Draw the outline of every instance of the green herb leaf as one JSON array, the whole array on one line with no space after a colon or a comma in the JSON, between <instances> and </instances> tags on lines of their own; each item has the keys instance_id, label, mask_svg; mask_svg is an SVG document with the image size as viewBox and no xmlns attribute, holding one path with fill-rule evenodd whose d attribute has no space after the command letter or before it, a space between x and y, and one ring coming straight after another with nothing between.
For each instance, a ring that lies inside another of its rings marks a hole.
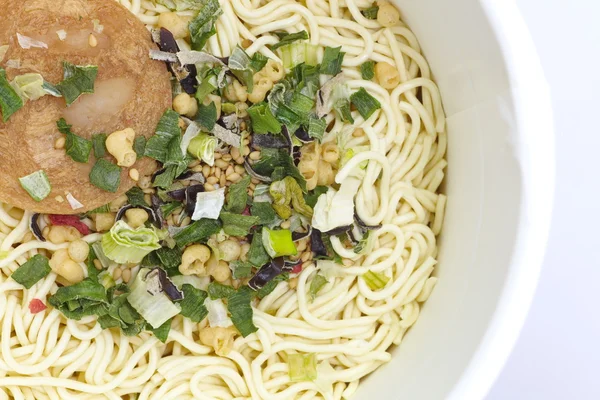
<instances>
[{"instance_id":1,"label":"green herb leaf","mask_svg":"<svg viewBox=\"0 0 600 400\"><path fill-rule=\"evenodd\" d=\"M208 315L208 311L204 305L204 302L208 296L207 292L196 288L190 284L184 284L181 289L184 294L184 298L179 304L181 307L181 314L194 322L200 322Z\"/></svg>"},{"instance_id":2,"label":"green herb leaf","mask_svg":"<svg viewBox=\"0 0 600 400\"><path fill-rule=\"evenodd\" d=\"M86 264L88 273L88 278L95 282L98 282L98 275L99 275L101 271L97 269L94 262L97 258L96 252L95 251L92 245L90 243L89 247L89 251L88 256L86 260Z\"/></svg>"},{"instance_id":3,"label":"green herb leaf","mask_svg":"<svg viewBox=\"0 0 600 400\"><path fill-rule=\"evenodd\" d=\"M323 59L321 63L320 72L327 75L332 75L334 76L341 72L341 68L343 60L345 53L341 51L341 46L336 48L328 47L325 48Z\"/></svg>"},{"instance_id":4,"label":"green herb leaf","mask_svg":"<svg viewBox=\"0 0 600 400\"><path fill-rule=\"evenodd\" d=\"M253 82L254 72L251 67L251 59L243 49L238 45L233 51L228 61L228 66L233 74L241 83L247 87L247 92L250 93L253 91Z\"/></svg>"},{"instance_id":5,"label":"green herb leaf","mask_svg":"<svg viewBox=\"0 0 600 400\"><path fill-rule=\"evenodd\" d=\"M375 62L373 61L368 61L364 63L363 63L360 68L362 78L366 80L370 80L373 79L374 75L374 70Z\"/></svg>"},{"instance_id":6,"label":"green herb leaf","mask_svg":"<svg viewBox=\"0 0 600 400\"><path fill-rule=\"evenodd\" d=\"M207 240L212 235L218 233L221 229L221 224L218 220L208 219L201 219L189 225L173 236L178 246L181 248L191 243L199 242Z\"/></svg>"},{"instance_id":7,"label":"green herb leaf","mask_svg":"<svg viewBox=\"0 0 600 400\"><path fill-rule=\"evenodd\" d=\"M40 254L36 254L12 273L11 277L26 288L29 289L39 281L48 275L51 271L48 258Z\"/></svg>"},{"instance_id":8,"label":"green herb leaf","mask_svg":"<svg viewBox=\"0 0 600 400\"><path fill-rule=\"evenodd\" d=\"M316 116L312 116L309 118L308 131L309 136L319 140L322 140L327 127L327 124L325 118L317 118Z\"/></svg>"},{"instance_id":9,"label":"green herb leaf","mask_svg":"<svg viewBox=\"0 0 600 400\"><path fill-rule=\"evenodd\" d=\"M166 343L167 340L171 329L171 326L173 318L171 318L164 323L158 328L154 329L149 325L153 333L162 343Z\"/></svg>"},{"instance_id":10,"label":"green herb leaf","mask_svg":"<svg viewBox=\"0 0 600 400\"><path fill-rule=\"evenodd\" d=\"M195 96L197 100L202 104L207 95L211 94L216 90L218 85L217 79L217 75L211 72L204 77L198 86Z\"/></svg>"},{"instance_id":11,"label":"green herb leaf","mask_svg":"<svg viewBox=\"0 0 600 400\"><path fill-rule=\"evenodd\" d=\"M314 99L317 92L320 87L320 72L319 74L320 67L316 65L309 65L305 63L301 63L292 69L291 77L293 81L292 87L296 90L312 99Z\"/></svg>"},{"instance_id":12,"label":"green herb leaf","mask_svg":"<svg viewBox=\"0 0 600 400\"><path fill-rule=\"evenodd\" d=\"M322 275L318 274L312 279L309 290L309 295L310 295L313 302L319 292L328 282L328 280Z\"/></svg>"},{"instance_id":13,"label":"green herb leaf","mask_svg":"<svg viewBox=\"0 0 600 400\"><path fill-rule=\"evenodd\" d=\"M10 84L6 77L6 71L0 67L0 108L2 112L2 116L4 123L8 120L10 116L23 107L24 103L22 98L21 98Z\"/></svg>"},{"instance_id":14,"label":"green herb leaf","mask_svg":"<svg viewBox=\"0 0 600 400\"><path fill-rule=\"evenodd\" d=\"M174 201L176 202L172 202L161 205L161 210L163 214L163 217L166 218L172 213L179 208L183 206L181 202Z\"/></svg>"},{"instance_id":15,"label":"green herb leaf","mask_svg":"<svg viewBox=\"0 0 600 400\"><path fill-rule=\"evenodd\" d=\"M49 297L48 302L64 314L67 318L78 320L85 316L92 315L106 314L108 301L107 294L104 286L88 278L82 281L73 285L59 288L55 294Z\"/></svg>"},{"instance_id":16,"label":"green herb leaf","mask_svg":"<svg viewBox=\"0 0 600 400\"><path fill-rule=\"evenodd\" d=\"M211 131L214 127L217 120L217 112L215 103L213 102L207 105L200 104L198 108L198 112L195 118L196 122L208 131Z\"/></svg>"},{"instance_id":17,"label":"green herb leaf","mask_svg":"<svg viewBox=\"0 0 600 400\"><path fill-rule=\"evenodd\" d=\"M271 46L271 50L274 51L279 48L283 46L288 45L296 41L301 40L308 40L309 36L307 31L304 30L296 33L279 32L275 32L281 41Z\"/></svg>"},{"instance_id":18,"label":"green herb leaf","mask_svg":"<svg viewBox=\"0 0 600 400\"><path fill-rule=\"evenodd\" d=\"M370 7L361 11L361 12L365 18L372 20L378 19L377 18L377 14L379 10L379 6L375 5L375 6Z\"/></svg>"},{"instance_id":19,"label":"green herb leaf","mask_svg":"<svg viewBox=\"0 0 600 400\"><path fill-rule=\"evenodd\" d=\"M192 49L199 51L203 49L208 39L216 33L216 30L214 24L223 11L221 9L218 0L207 0L197 16L190 22L189 27L190 34L192 45Z\"/></svg>"},{"instance_id":20,"label":"green herb leaf","mask_svg":"<svg viewBox=\"0 0 600 400\"><path fill-rule=\"evenodd\" d=\"M89 177L91 183L95 186L106 191L114 193L119 188L121 180L121 168L118 166L104 159L98 159L90 172Z\"/></svg>"},{"instance_id":21,"label":"green herb leaf","mask_svg":"<svg viewBox=\"0 0 600 400\"><path fill-rule=\"evenodd\" d=\"M252 122L252 128L254 133L262 134L273 133L281 133L281 124L272 113L270 107L264 102L253 105L247 110Z\"/></svg>"},{"instance_id":22,"label":"green herb leaf","mask_svg":"<svg viewBox=\"0 0 600 400\"><path fill-rule=\"evenodd\" d=\"M313 45L307 42L296 42L291 44L283 46L279 50L281 54L281 59L285 68L291 68L302 63L313 66L318 64L317 55L318 47L317 45Z\"/></svg>"},{"instance_id":23,"label":"green herb leaf","mask_svg":"<svg viewBox=\"0 0 600 400\"><path fill-rule=\"evenodd\" d=\"M244 286L228 297L228 302L227 309L231 315L231 319L233 323L242 336L245 337L255 332L259 329L253 324L253 311L251 305L252 291L248 286Z\"/></svg>"},{"instance_id":24,"label":"green herb leaf","mask_svg":"<svg viewBox=\"0 0 600 400\"><path fill-rule=\"evenodd\" d=\"M93 93L95 80L98 72L98 67L90 65L84 66L75 65L65 61L63 61L64 80L55 86L61 93L65 99L67 106L71 104L80 96L85 93Z\"/></svg>"},{"instance_id":25,"label":"green herb leaf","mask_svg":"<svg viewBox=\"0 0 600 400\"><path fill-rule=\"evenodd\" d=\"M229 263L229 265L232 270L232 274L234 279L248 278L252 276L252 270L253 266L250 262L246 261L235 260Z\"/></svg>"},{"instance_id":26,"label":"green herb leaf","mask_svg":"<svg viewBox=\"0 0 600 400\"><path fill-rule=\"evenodd\" d=\"M211 282L208 287L208 295L212 300L221 299L225 299L235 293L236 289L231 286L226 285L216 282Z\"/></svg>"},{"instance_id":27,"label":"green herb leaf","mask_svg":"<svg viewBox=\"0 0 600 400\"><path fill-rule=\"evenodd\" d=\"M257 225L259 221L258 217L236 214L224 211L222 211L219 216L223 223L223 229L226 234L233 236L244 236L248 235L250 230L253 226Z\"/></svg>"},{"instance_id":28,"label":"green herb leaf","mask_svg":"<svg viewBox=\"0 0 600 400\"><path fill-rule=\"evenodd\" d=\"M316 205L318 198L320 195L325 193L329 190L327 186L318 186L313 189L313 190L308 192L305 196L305 198L306 204L312 208Z\"/></svg>"},{"instance_id":29,"label":"green herb leaf","mask_svg":"<svg viewBox=\"0 0 600 400\"><path fill-rule=\"evenodd\" d=\"M107 135L103 133L99 133L101 134L96 134L92 135L92 145L94 153L95 158L101 158L105 156L107 151L105 142L106 144Z\"/></svg>"},{"instance_id":30,"label":"green herb leaf","mask_svg":"<svg viewBox=\"0 0 600 400\"><path fill-rule=\"evenodd\" d=\"M377 110L381 108L380 102L368 93L364 88L360 88L359 90L351 95L350 99L352 103L357 109L362 117L366 120Z\"/></svg>"},{"instance_id":31,"label":"green herb leaf","mask_svg":"<svg viewBox=\"0 0 600 400\"><path fill-rule=\"evenodd\" d=\"M259 225L270 225L276 221L277 217L273 208L269 202L254 202L251 207L251 215L255 216L259 218Z\"/></svg>"},{"instance_id":32,"label":"green herb leaf","mask_svg":"<svg viewBox=\"0 0 600 400\"><path fill-rule=\"evenodd\" d=\"M253 168L258 174L266 176L271 176L277 167L283 167L285 174L291 176L296 179L296 180L304 192L306 189L306 181L295 165L293 160L285 149L281 149L263 148L261 151L261 157L253 166Z\"/></svg>"},{"instance_id":33,"label":"green herb leaf","mask_svg":"<svg viewBox=\"0 0 600 400\"><path fill-rule=\"evenodd\" d=\"M250 68L254 71L257 72L263 69L265 65L266 65L268 61L267 57L258 52L256 52L251 58L250 64Z\"/></svg>"},{"instance_id":34,"label":"green herb leaf","mask_svg":"<svg viewBox=\"0 0 600 400\"><path fill-rule=\"evenodd\" d=\"M71 125L67 124L64 118L61 118L57 123L58 130L62 133L66 135L65 149L67 154L76 162L84 163L88 162L90 153L92 148L92 143L91 141L76 135L71 130Z\"/></svg>"},{"instance_id":35,"label":"green herb leaf","mask_svg":"<svg viewBox=\"0 0 600 400\"><path fill-rule=\"evenodd\" d=\"M50 193L52 189L48 178L44 170L39 170L29 175L19 178L19 181L21 185L35 201L40 201L47 197Z\"/></svg>"},{"instance_id":36,"label":"green herb leaf","mask_svg":"<svg viewBox=\"0 0 600 400\"><path fill-rule=\"evenodd\" d=\"M143 136L137 136L134 141L133 148L136 154L138 159L144 156L147 141L145 137Z\"/></svg>"},{"instance_id":37,"label":"green herb leaf","mask_svg":"<svg viewBox=\"0 0 600 400\"><path fill-rule=\"evenodd\" d=\"M280 282L289 280L289 274L286 272L276 276L275 278L270 281L257 292L257 297L262 299L272 292L278 285Z\"/></svg>"},{"instance_id":38,"label":"green herb leaf","mask_svg":"<svg viewBox=\"0 0 600 400\"><path fill-rule=\"evenodd\" d=\"M172 249L167 247L162 247L154 252L155 253L161 266L166 270L169 276L179 275L178 267L182 262L182 250L176 247Z\"/></svg>"},{"instance_id":39,"label":"green herb leaf","mask_svg":"<svg viewBox=\"0 0 600 400\"><path fill-rule=\"evenodd\" d=\"M146 202L144 198L145 194L142 189L137 186L133 186L130 190L126 192L126 195L128 200L128 204L137 207L137 206L141 206L148 207L148 203Z\"/></svg>"},{"instance_id":40,"label":"green herb leaf","mask_svg":"<svg viewBox=\"0 0 600 400\"><path fill-rule=\"evenodd\" d=\"M231 185L228 190L226 198L226 204L224 208L227 211L238 214L243 212L246 207L248 196L247 191L250 184L251 179L250 175L247 175L237 183Z\"/></svg>"},{"instance_id":41,"label":"green herb leaf","mask_svg":"<svg viewBox=\"0 0 600 400\"><path fill-rule=\"evenodd\" d=\"M248 253L248 261L256 267L259 268L261 267L270 261L270 258L265 249L263 245L262 238L262 231L258 229L253 235L253 236L249 252Z\"/></svg>"}]
</instances>

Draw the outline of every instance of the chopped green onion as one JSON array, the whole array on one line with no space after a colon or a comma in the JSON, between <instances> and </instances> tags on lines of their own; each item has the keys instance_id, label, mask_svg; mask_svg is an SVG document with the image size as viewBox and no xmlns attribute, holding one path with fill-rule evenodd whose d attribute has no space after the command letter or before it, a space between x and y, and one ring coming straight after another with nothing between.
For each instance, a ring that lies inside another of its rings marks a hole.
<instances>
[{"instance_id":1,"label":"chopped green onion","mask_svg":"<svg viewBox=\"0 0 600 400\"><path fill-rule=\"evenodd\" d=\"M217 111L216 106L214 102L210 102L209 105L200 104L198 107L198 111L196 115L195 119L197 123L208 131L212 130L217 120Z\"/></svg>"},{"instance_id":2,"label":"chopped green onion","mask_svg":"<svg viewBox=\"0 0 600 400\"><path fill-rule=\"evenodd\" d=\"M363 63L360 68L362 78L366 80L370 80L373 79L374 75L374 70L375 62L373 61L368 61L364 63Z\"/></svg>"},{"instance_id":3,"label":"chopped green onion","mask_svg":"<svg viewBox=\"0 0 600 400\"><path fill-rule=\"evenodd\" d=\"M323 74L336 76L341 71L341 67L345 53L341 51L341 46L336 48L326 47L324 53L323 59L321 63L320 71Z\"/></svg>"},{"instance_id":4,"label":"chopped green onion","mask_svg":"<svg viewBox=\"0 0 600 400\"><path fill-rule=\"evenodd\" d=\"M217 33L214 24L223 11L220 7L218 0L207 0L198 14L189 24L189 29L192 45L192 49L198 51L202 50L210 37Z\"/></svg>"},{"instance_id":5,"label":"chopped green onion","mask_svg":"<svg viewBox=\"0 0 600 400\"><path fill-rule=\"evenodd\" d=\"M252 122L252 128L254 132L259 134L276 133L281 133L281 125L274 116L271 111L270 107L264 102L253 105L247 110Z\"/></svg>"},{"instance_id":6,"label":"chopped green onion","mask_svg":"<svg viewBox=\"0 0 600 400\"><path fill-rule=\"evenodd\" d=\"M145 137L146 136L137 136L134 141L133 148L135 152L138 159L144 156L147 141Z\"/></svg>"},{"instance_id":7,"label":"chopped green onion","mask_svg":"<svg viewBox=\"0 0 600 400\"><path fill-rule=\"evenodd\" d=\"M326 119L322 118L318 118L314 116L309 117L308 134L309 136L319 140L322 140L327 127Z\"/></svg>"},{"instance_id":8,"label":"chopped green onion","mask_svg":"<svg viewBox=\"0 0 600 400\"><path fill-rule=\"evenodd\" d=\"M250 262L246 261L235 260L230 262L229 265L232 270L232 275L234 279L248 278L252 276L252 269L253 265Z\"/></svg>"},{"instance_id":9,"label":"chopped green onion","mask_svg":"<svg viewBox=\"0 0 600 400\"><path fill-rule=\"evenodd\" d=\"M381 108L380 102L368 93L364 88L360 88L358 91L351 95L350 99L352 103L357 109L362 117L366 120L377 110Z\"/></svg>"},{"instance_id":10,"label":"chopped green onion","mask_svg":"<svg viewBox=\"0 0 600 400\"><path fill-rule=\"evenodd\" d=\"M217 282L211 282L208 287L208 293L209 297L213 300L218 299L224 299L228 297L234 293L236 289L231 286L222 284Z\"/></svg>"},{"instance_id":11,"label":"chopped green onion","mask_svg":"<svg viewBox=\"0 0 600 400\"><path fill-rule=\"evenodd\" d=\"M333 91L333 107L336 112L340 118L343 122L347 122L354 123L350 108L349 88L345 84L342 84L334 86Z\"/></svg>"},{"instance_id":12,"label":"chopped green onion","mask_svg":"<svg viewBox=\"0 0 600 400\"><path fill-rule=\"evenodd\" d=\"M328 191L328 187L326 186L318 186L313 189L314 190L308 192L305 196L305 198L306 204L312 208L314 208L320 195L324 194Z\"/></svg>"},{"instance_id":13,"label":"chopped green onion","mask_svg":"<svg viewBox=\"0 0 600 400\"><path fill-rule=\"evenodd\" d=\"M282 179L271 183L269 191L273 200L272 207L282 219L287 219L291 217L292 213L292 208L298 213L308 218L312 217L313 211L311 207L307 206L304 199L303 192L296 180L291 176L286 176Z\"/></svg>"},{"instance_id":14,"label":"chopped green onion","mask_svg":"<svg viewBox=\"0 0 600 400\"><path fill-rule=\"evenodd\" d=\"M39 170L29 175L19 178L20 184L29 194L35 201L40 201L47 197L50 193L52 189L48 178L46 174L43 170Z\"/></svg>"},{"instance_id":15,"label":"chopped green onion","mask_svg":"<svg viewBox=\"0 0 600 400\"><path fill-rule=\"evenodd\" d=\"M189 145L186 151L198 159L203 161L209 165L214 165L214 151L217 145L217 141L215 137L205 133L201 132L195 137L191 140Z\"/></svg>"},{"instance_id":16,"label":"chopped green onion","mask_svg":"<svg viewBox=\"0 0 600 400\"><path fill-rule=\"evenodd\" d=\"M207 95L211 94L213 92L217 89L217 76L211 73L204 78L198 86L195 96L197 100L201 103L203 102Z\"/></svg>"},{"instance_id":17,"label":"chopped green onion","mask_svg":"<svg viewBox=\"0 0 600 400\"><path fill-rule=\"evenodd\" d=\"M20 109L24 104L22 99L10 84L6 77L6 71L0 67L0 108L2 112L3 121L6 122L10 116Z\"/></svg>"},{"instance_id":18,"label":"chopped green onion","mask_svg":"<svg viewBox=\"0 0 600 400\"><path fill-rule=\"evenodd\" d=\"M272 258L289 255L297 255L297 250L293 240L291 231L285 229L277 230L273 230L263 227L262 234L262 239L263 245L266 251Z\"/></svg>"},{"instance_id":19,"label":"chopped green onion","mask_svg":"<svg viewBox=\"0 0 600 400\"><path fill-rule=\"evenodd\" d=\"M94 153L95 158L101 158L105 156L107 151L105 142L106 144L107 135L103 133L99 134L96 134L92 135L92 145Z\"/></svg>"},{"instance_id":20,"label":"chopped green onion","mask_svg":"<svg viewBox=\"0 0 600 400\"><path fill-rule=\"evenodd\" d=\"M384 288L390 279L390 278L382 273L368 271L361 276L372 290L376 290Z\"/></svg>"},{"instance_id":21,"label":"chopped green onion","mask_svg":"<svg viewBox=\"0 0 600 400\"><path fill-rule=\"evenodd\" d=\"M64 314L68 318L78 320L85 316L92 315L98 315L99 311L105 313L108 303L107 293L105 287L90 278L87 278L80 282L70 286L60 287L55 294L48 298L48 302Z\"/></svg>"},{"instance_id":22,"label":"chopped green onion","mask_svg":"<svg viewBox=\"0 0 600 400\"><path fill-rule=\"evenodd\" d=\"M130 190L126 192L126 195L128 200L128 204L137 207L139 206L148 207L148 203L146 202L144 198L145 194L142 189L137 186L133 186Z\"/></svg>"},{"instance_id":23,"label":"chopped green onion","mask_svg":"<svg viewBox=\"0 0 600 400\"><path fill-rule=\"evenodd\" d=\"M296 179L303 192L306 190L306 182L304 178L300 173L298 169L295 165L293 159L285 149L262 148L260 156L262 157L252 166L255 172L264 176L271 176L279 167L285 176L291 176Z\"/></svg>"},{"instance_id":24,"label":"chopped green onion","mask_svg":"<svg viewBox=\"0 0 600 400\"><path fill-rule=\"evenodd\" d=\"M249 234L250 229L254 226L258 224L259 218L257 217L231 213L230 212L222 211L219 216L223 223L223 229L226 234L233 236L245 236Z\"/></svg>"},{"instance_id":25,"label":"chopped green onion","mask_svg":"<svg viewBox=\"0 0 600 400\"><path fill-rule=\"evenodd\" d=\"M69 155L74 161L82 163L87 163L89 159L89 156L93 146L91 141L76 135L71 130L71 125L67 124L64 118L62 118L57 121L58 130L62 133L66 135L65 150L67 155Z\"/></svg>"},{"instance_id":26,"label":"chopped green onion","mask_svg":"<svg viewBox=\"0 0 600 400\"><path fill-rule=\"evenodd\" d=\"M307 354L288 354L288 361L287 361L289 370L288 372L291 382L314 381L317 377L317 359L315 353L309 353Z\"/></svg>"},{"instance_id":27,"label":"chopped green onion","mask_svg":"<svg viewBox=\"0 0 600 400\"><path fill-rule=\"evenodd\" d=\"M377 18L377 14L379 10L379 6L375 6L377 5L370 7L361 11L361 12L365 18L372 20L378 19Z\"/></svg>"},{"instance_id":28,"label":"chopped green onion","mask_svg":"<svg viewBox=\"0 0 600 400\"><path fill-rule=\"evenodd\" d=\"M71 105L78 97L85 93L94 93L94 85L98 72L98 67L91 65L83 66L75 65L65 61L63 61L64 80L55 86L61 93L65 99L67 106Z\"/></svg>"},{"instance_id":29,"label":"chopped green onion","mask_svg":"<svg viewBox=\"0 0 600 400\"><path fill-rule=\"evenodd\" d=\"M181 314L194 322L200 322L208 315L208 311L204 305L204 302L208 296L207 292L196 288L190 284L184 284L181 288L184 294L184 298L179 304L181 308Z\"/></svg>"},{"instance_id":30,"label":"chopped green onion","mask_svg":"<svg viewBox=\"0 0 600 400\"><path fill-rule=\"evenodd\" d=\"M178 246L182 248L191 243L204 241L214 234L218 233L221 229L221 223L217 220L203 218L187 226L183 229L173 236Z\"/></svg>"},{"instance_id":31,"label":"chopped green onion","mask_svg":"<svg viewBox=\"0 0 600 400\"><path fill-rule=\"evenodd\" d=\"M165 293L161 292L154 295L150 294L147 289L147 285L144 279L150 270L142 267L138 273L133 283L130 288L131 292L127 297L128 302L153 328L157 329L167 321L176 315L180 313L180 309L169 299Z\"/></svg>"},{"instance_id":32,"label":"chopped green onion","mask_svg":"<svg viewBox=\"0 0 600 400\"><path fill-rule=\"evenodd\" d=\"M273 208L269 202L260 202L254 201L252 205L250 210L252 215L258 217L260 225L269 225L273 223L278 219Z\"/></svg>"},{"instance_id":33,"label":"chopped green onion","mask_svg":"<svg viewBox=\"0 0 600 400\"><path fill-rule=\"evenodd\" d=\"M26 288L29 289L39 281L48 275L52 270L49 264L49 259L40 254L36 254L12 273L11 277Z\"/></svg>"},{"instance_id":34,"label":"chopped green onion","mask_svg":"<svg viewBox=\"0 0 600 400\"><path fill-rule=\"evenodd\" d=\"M318 294L321 289L328 283L328 281L325 276L318 274L312 279L309 290L309 296L310 294L312 300L314 300Z\"/></svg>"},{"instance_id":35,"label":"chopped green onion","mask_svg":"<svg viewBox=\"0 0 600 400\"><path fill-rule=\"evenodd\" d=\"M133 229L126 223L122 220L118 220L113 226L110 231L102 236L102 249L107 258L121 264L128 263L139 263L147 254L162 247L159 243L162 238L154 227L148 228L142 226L135 229Z\"/></svg>"},{"instance_id":36,"label":"chopped green onion","mask_svg":"<svg viewBox=\"0 0 600 400\"><path fill-rule=\"evenodd\" d=\"M159 327L155 329L150 329L153 333L162 343L166 343L167 340L171 329L171 326L173 318L171 318L164 323Z\"/></svg>"},{"instance_id":37,"label":"chopped green onion","mask_svg":"<svg viewBox=\"0 0 600 400\"><path fill-rule=\"evenodd\" d=\"M168 150L170 142L174 139L181 137L181 130L179 126L179 116L174 110L167 110L162 116L156 128L156 133L148 141L146 146L144 155L165 163L168 157Z\"/></svg>"},{"instance_id":38,"label":"chopped green onion","mask_svg":"<svg viewBox=\"0 0 600 400\"><path fill-rule=\"evenodd\" d=\"M299 64L303 63L314 66L318 64L317 55L318 46L303 42L298 42L283 46L279 49L284 67L290 69Z\"/></svg>"},{"instance_id":39,"label":"chopped green onion","mask_svg":"<svg viewBox=\"0 0 600 400\"><path fill-rule=\"evenodd\" d=\"M231 315L231 319L233 323L242 336L245 337L255 332L259 329L253 324L253 311L251 306L252 290L247 286L243 286L228 297L228 302L227 309Z\"/></svg>"},{"instance_id":40,"label":"chopped green onion","mask_svg":"<svg viewBox=\"0 0 600 400\"><path fill-rule=\"evenodd\" d=\"M283 46L288 45L294 42L301 40L305 40L309 38L308 32L304 30L296 33L279 32L275 32L281 41L271 46L271 50L274 51L279 48Z\"/></svg>"},{"instance_id":41,"label":"chopped green onion","mask_svg":"<svg viewBox=\"0 0 600 400\"><path fill-rule=\"evenodd\" d=\"M114 193L119 188L121 180L121 168L114 164L104 159L98 159L90 172L89 177L91 183L95 186L106 191Z\"/></svg>"}]
</instances>

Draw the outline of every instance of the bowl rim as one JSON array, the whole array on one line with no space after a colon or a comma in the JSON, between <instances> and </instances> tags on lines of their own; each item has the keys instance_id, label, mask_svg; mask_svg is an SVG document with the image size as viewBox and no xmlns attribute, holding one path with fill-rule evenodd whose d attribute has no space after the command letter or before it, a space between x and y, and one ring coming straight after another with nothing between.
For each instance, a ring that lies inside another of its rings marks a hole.
<instances>
[{"instance_id":1,"label":"bowl rim","mask_svg":"<svg viewBox=\"0 0 600 400\"><path fill-rule=\"evenodd\" d=\"M555 141L552 117L552 108L549 87L533 41L526 24L514 0L482 0L481 5L502 50L515 104L515 129L518 133L520 149L517 154L523 167L523 183L520 210L522 216L519 220L515 248L508 274L494 313L483 337L467 367L447 397L452 400L481 399L486 396L508 360L523 327L535 293L541 270L550 229L554 192L555 168Z\"/></svg>"}]
</instances>

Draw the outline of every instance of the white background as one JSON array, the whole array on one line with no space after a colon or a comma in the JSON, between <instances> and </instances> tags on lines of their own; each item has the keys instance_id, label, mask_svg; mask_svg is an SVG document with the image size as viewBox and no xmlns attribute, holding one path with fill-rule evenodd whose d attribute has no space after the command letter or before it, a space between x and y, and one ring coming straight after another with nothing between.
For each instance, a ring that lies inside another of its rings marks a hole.
<instances>
[{"instance_id":1,"label":"white background","mask_svg":"<svg viewBox=\"0 0 600 400\"><path fill-rule=\"evenodd\" d=\"M552 91L552 100L555 117L555 136L557 153L556 188L551 232L539 286L523 331L503 371L486 400L510 400L600 399L600 127L600 0L517 0L534 40Z\"/></svg>"}]
</instances>

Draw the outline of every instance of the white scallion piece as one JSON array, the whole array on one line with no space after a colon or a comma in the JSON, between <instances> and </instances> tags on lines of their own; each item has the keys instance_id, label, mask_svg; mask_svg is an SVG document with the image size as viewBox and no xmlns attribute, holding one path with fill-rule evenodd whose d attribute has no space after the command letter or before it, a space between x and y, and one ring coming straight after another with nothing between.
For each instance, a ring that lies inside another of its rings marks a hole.
<instances>
[{"instance_id":1,"label":"white scallion piece","mask_svg":"<svg viewBox=\"0 0 600 400\"><path fill-rule=\"evenodd\" d=\"M84 205L75 198L71 193L67 193L66 197L70 205L73 210L79 209L84 207Z\"/></svg>"},{"instance_id":2,"label":"white scallion piece","mask_svg":"<svg viewBox=\"0 0 600 400\"><path fill-rule=\"evenodd\" d=\"M34 39L30 37L22 35L18 33L17 34L17 39L19 44L21 48L25 49L36 48L41 48L48 49L48 45L44 42L37 40Z\"/></svg>"}]
</instances>

